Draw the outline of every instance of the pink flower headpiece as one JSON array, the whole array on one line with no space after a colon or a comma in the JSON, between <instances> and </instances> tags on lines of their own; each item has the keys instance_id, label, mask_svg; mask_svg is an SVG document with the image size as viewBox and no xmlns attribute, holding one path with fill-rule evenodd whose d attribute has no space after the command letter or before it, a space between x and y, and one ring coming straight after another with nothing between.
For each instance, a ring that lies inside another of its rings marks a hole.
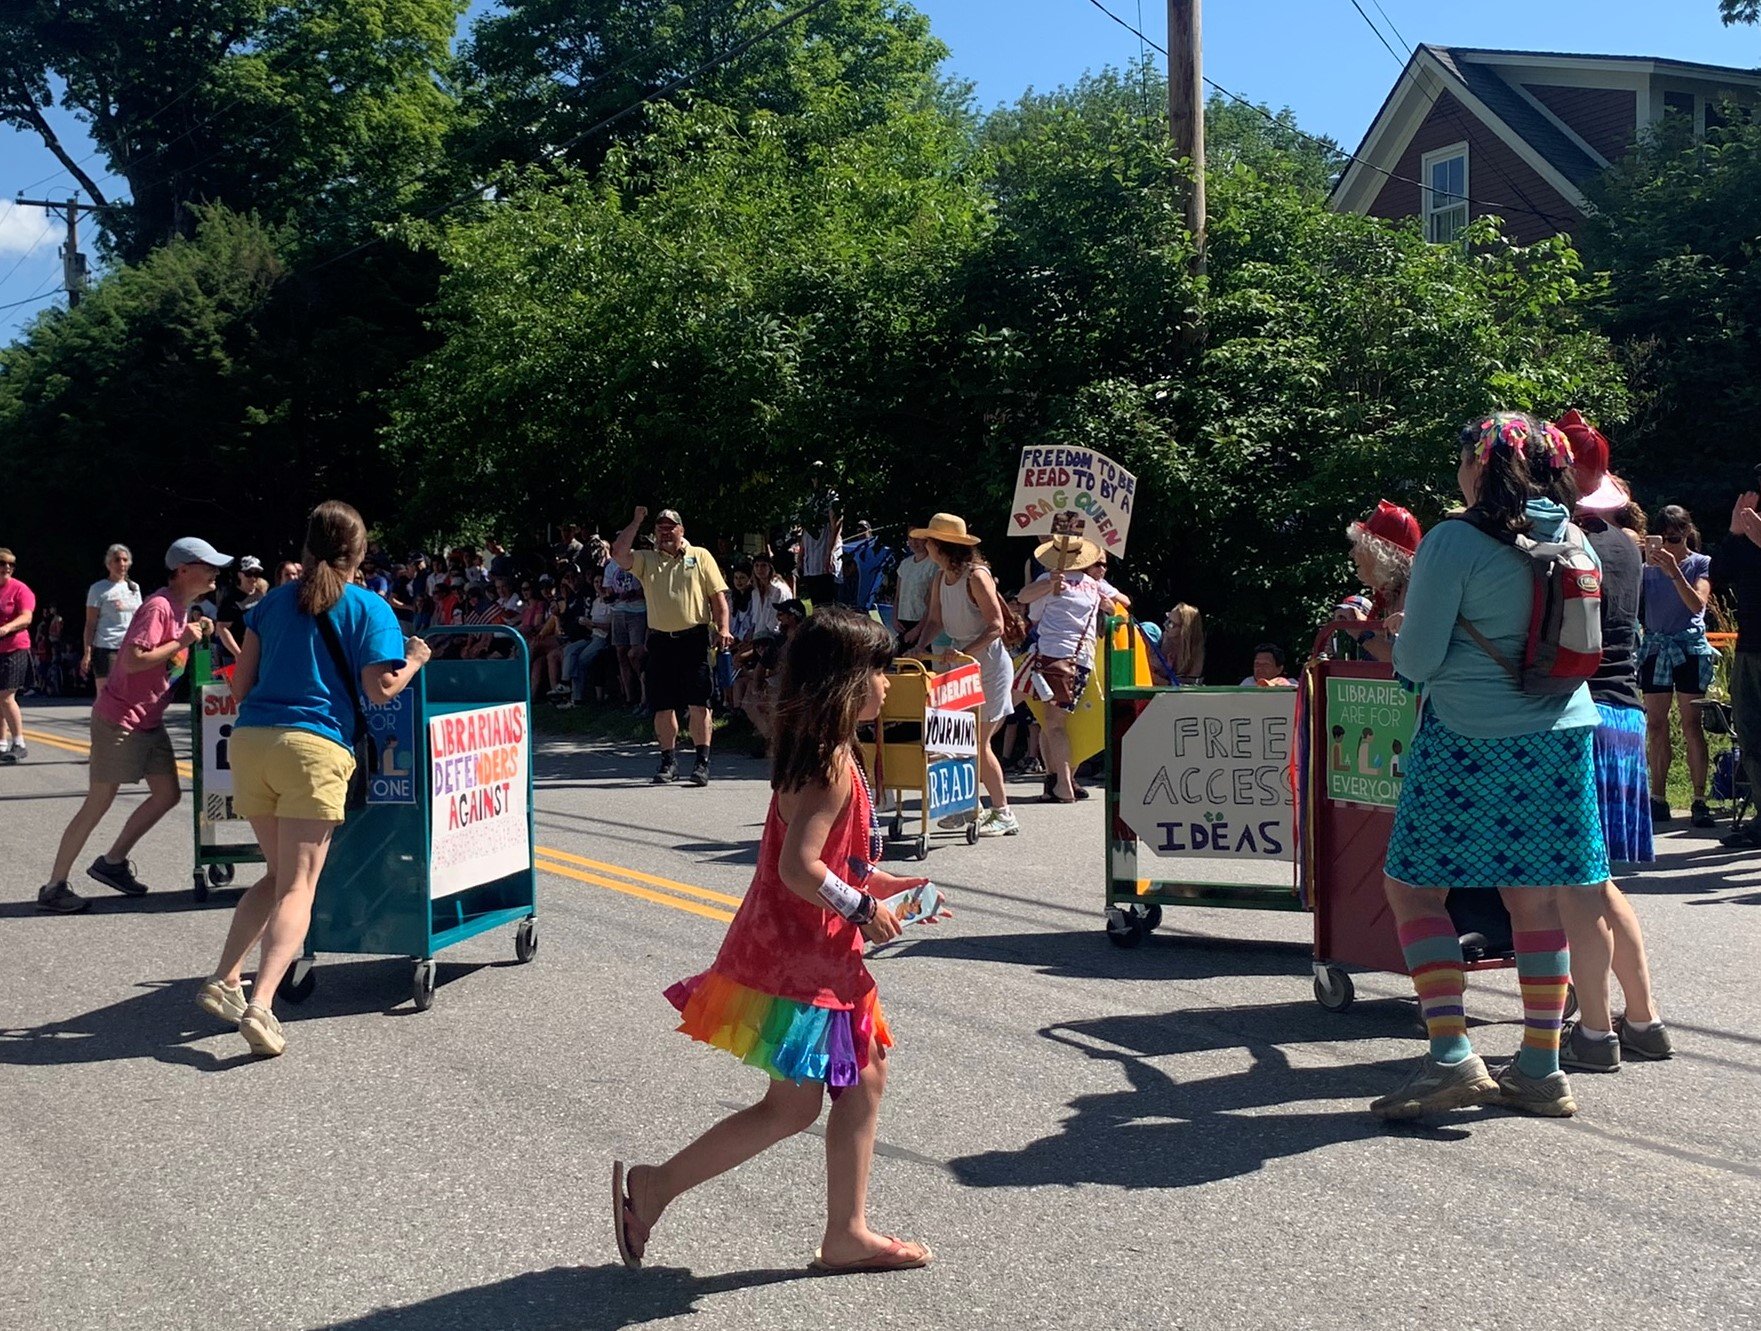
<instances>
[{"instance_id":1,"label":"pink flower headpiece","mask_svg":"<svg viewBox=\"0 0 1761 1331\"><path fill-rule=\"evenodd\" d=\"M1532 437L1538 432L1550 464L1556 471L1571 467L1573 458L1571 443L1564 433L1550 422L1539 422L1521 413L1495 413L1464 432L1470 437L1463 442L1470 445L1476 463L1488 463L1495 447L1518 451L1525 450Z\"/></svg>"}]
</instances>

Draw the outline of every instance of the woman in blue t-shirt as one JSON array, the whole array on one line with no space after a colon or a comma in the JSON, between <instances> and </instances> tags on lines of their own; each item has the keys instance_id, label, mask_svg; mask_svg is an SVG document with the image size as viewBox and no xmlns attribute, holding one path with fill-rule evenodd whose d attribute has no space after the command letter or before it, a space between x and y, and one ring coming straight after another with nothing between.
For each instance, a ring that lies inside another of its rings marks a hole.
<instances>
[{"instance_id":1,"label":"woman in blue t-shirt","mask_svg":"<svg viewBox=\"0 0 1761 1331\"><path fill-rule=\"evenodd\" d=\"M1639 672L1647 717L1652 816L1655 823L1672 818L1666 786L1673 757L1669 715L1677 697L1692 791L1691 820L1696 828L1716 825L1707 803L1708 749L1699 709L1692 704L1705 696L1713 679L1716 653L1705 636L1705 614L1711 596L1710 557L1699 552L1700 538L1688 509L1669 504L1657 516L1657 534L1647 537L1642 602L1645 637Z\"/></svg>"},{"instance_id":2,"label":"woman in blue t-shirt","mask_svg":"<svg viewBox=\"0 0 1761 1331\"><path fill-rule=\"evenodd\" d=\"M286 1040L270 1006L283 976L304 945L317 884L335 827L342 822L355 760L354 746L361 700L384 705L403 691L430 655L421 638L406 638L386 601L353 581L368 548L365 524L352 506L332 500L312 511L300 579L270 591L246 616L246 636L231 684L239 713L230 739L235 811L250 820L269 872L240 899L215 973L200 989L197 1002L206 1012L236 1024L255 1055L282 1054ZM245 1001L240 973L247 953L261 938L262 948L251 1001Z\"/></svg>"}]
</instances>

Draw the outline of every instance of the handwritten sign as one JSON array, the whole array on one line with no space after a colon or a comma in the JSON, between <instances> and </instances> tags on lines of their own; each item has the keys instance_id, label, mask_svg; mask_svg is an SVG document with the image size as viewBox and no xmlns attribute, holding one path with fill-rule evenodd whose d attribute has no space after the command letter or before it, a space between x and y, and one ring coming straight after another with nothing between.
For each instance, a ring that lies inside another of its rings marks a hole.
<instances>
[{"instance_id":1,"label":"handwritten sign","mask_svg":"<svg viewBox=\"0 0 1761 1331\"><path fill-rule=\"evenodd\" d=\"M1338 802L1386 808L1396 807L1416 728L1416 696L1394 680L1328 678L1325 715L1327 734L1325 790L1329 799Z\"/></svg>"},{"instance_id":2,"label":"handwritten sign","mask_svg":"<svg viewBox=\"0 0 1761 1331\"><path fill-rule=\"evenodd\" d=\"M237 715L237 705L228 682L213 682L200 686L201 734L200 768L202 797L201 820L205 825L238 820L232 805L233 784L230 759L231 741Z\"/></svg>"},{"instance_id":3,"label":"handwritten sign","mask_svg":"<svg viewBox=\"0 0 1761 1331\"><path fill-rule=\"evenodd\" d=\"M1286 862L1294 859L1292 749L1295 732L1295 690L1254 688L1216 691L1179 690L1153 699L1123 737L1120 770L1119 815L1146 848L1163 859L1193 857Z\"/></svg>"},{"instance_id":4,"label":"handwritten sign","mask_svg":"<svg viewBox=\"0 0 1761 1331\"><path fill-rule=\"evenodd\" d=\"M1135 501L1136 477L1102 454L1090 449L1058 447L1027 447L1022 450L1010 522L1011 534L1022 536L1074 535L1088 538L1114 557L1124 555Z\"/></svg>"},{"instance_id":5,"label":"handwritten sign","mask_svg":"<svg viewBox=\"0 0 1761 1331\"><path fill-rule=\"evenodd\" d=\"M979 707L985 702L981 667L976 663L963 665L935 676L930 684L928 706L933 709L953 711Z\"/></svg>"},{"instance_id":6,"label":"handwritten sign","mask_svg":"<svg viewBox=\"0 0 1761 1331\"><path fill-rule=\"evenodd\" d=\"M428 724L430 760L431 816L430 895L444 897L530 868L529 793L529 732L524 704L505 704L431 718Z\"/></svg>"},{"instance_id":7,"label":"handwritten sign","mask_svg":"<svg viewBox=\"0 0 1761 1331\"><path fill-rule=\"evenodd\" d=\"M976 806L976 762L969 758L953 758L931 763L926 771L926 789L929 802L928 817L933 820L957 811L970 810Z\"/></svg>"},{"instance_id":8,"label":"handwritten sign","mask_svg":"<svg viewBox=\"0 0 1761 1331\"><path fill-rule=\"evenodd\" d=\"M945 711L932 709L926 712L923 733L923 746L926 753L952 757L975 757L977 753L977 715L971 711Z\"/></svg>"}]
</instances>

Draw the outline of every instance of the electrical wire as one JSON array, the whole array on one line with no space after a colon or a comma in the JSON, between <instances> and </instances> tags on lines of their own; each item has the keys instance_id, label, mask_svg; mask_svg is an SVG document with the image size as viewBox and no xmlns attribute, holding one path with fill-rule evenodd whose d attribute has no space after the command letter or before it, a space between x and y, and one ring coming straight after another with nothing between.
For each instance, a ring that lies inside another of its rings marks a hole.
<instances>
[{"instance_id":1,"label":"electrical wire","mask_svg":"<svg viewBox=\"0 0 1761 1331\"><path fill-rule=\"evenodd\" d=\"M1391 181L1412 185L1422 190L1427 188L1422 182L1398 174L1341 148L1332 141L1308 132L1279 118L1263 106L1236 93L1208 76L1202 76L1205 84L1229 99L1255 112L1279 128L1317 145L1344 160L1358 164ZM1114 22L1145 41L1150 48L1169 59L1169 51L1097 0L1086 1ZM1512 203L1501 203L1468 197L1468 202L1486 210L1516 211L1534 215L1554 226L1559 225L1553 218L1531 206Z\"/></svg>"},{"instance_id":2,"label":"electrical wire","mask_svg":"<svg viewBox=\"0 0 1761 1331\"><path fill-rule=\"evenodd\" d=\"M1399 54L1391 44L1365 10L1359 0L1349 0L1352 6L1376 36L1383 46L1396 61L1404 67L1406 59Z\"/></svg>"},{"instance_id":3,"label":"electrical wire","mask_svg":"<svg viewBox=\"0 0 1761 1331\"><path fill-rule=\"evenodd\" d=\"M0 311L13 309L56 295L56 284L52 283L50 287L41 290L37 294L19 301L4 304L0 304Z\"/></svg>"},{"instance_id":4,"label":"electrical wire","mask_svg":"<svg viewBox=\"0 0 1761 1331\"><path fill-rule=\"evenodd\" d=\"M43 229L7 272L4 277L0 277L0 288L4 287L17 272L22 265L34 254L55 224L56 218L52 213Z\"/></svg>"},{"instance_id":5,"label":"electrical wire","mask_svg":"<svg viewBox=\"0 0 1761 1331\"><path fill-rule=\"evenodd\" d=\"M1412 44L1405 39L1383 6L1380 0L1372 0L1373 5L1386 23L1388 28L1399 42L1410 54L1414 49Z\"/></svg>"}]
</instances>

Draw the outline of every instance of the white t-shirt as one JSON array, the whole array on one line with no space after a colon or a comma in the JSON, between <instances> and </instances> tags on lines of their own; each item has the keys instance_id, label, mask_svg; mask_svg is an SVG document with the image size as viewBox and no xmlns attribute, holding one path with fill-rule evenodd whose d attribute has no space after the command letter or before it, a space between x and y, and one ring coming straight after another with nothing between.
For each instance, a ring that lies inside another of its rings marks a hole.
<instances>
[{"instance_id":1,"label":"white t-shirt","mask_svg":"<svg viewBox=\"0 0 1761 1331\"><path fill-rule=\"evenodd\" d=\"M939 570L934 560L926 555L919 557L914 555L900 564L897 573L897 585L895 616L899 621L914 623L921 621L927 613L930 588Z\"/></svg>"},{"instance_id":2,"label":"white t-shirt","mask_svg":"<svg viewBox=\"0 0 1761 1331\"><path fill-rule=\"evenodd\" d=\"M841 572L843 551L841 524L829 519L823 526L811 532L803 532L799 572L803 577L824 576L836 576Z\"/></svg>"},{"instance_id":3,"label":"white t-shirt","mask_svg":"<svg viewBox=\"0 0 1761 1331\"><path fill-rule=\"evenodd\" d=\"M749 611L751 618L751 636L755 638L767 634L776 634L780 632L776 608L779 604L791 598L789 587L779 579L775 579L768 590L754 584L753 593Z\"/></svg>"},{"instance_id":4,"label":"white t-shirt","mask_svg":"<svg viewBox=\"0 0 1761 1331\"><path fill-rule=\"evenodd\" d=\"M138 585L128 581L116 582L105 579L92 584L87 593L86 604L88 608L96 608L99 613L93 640L94 649L113 651L120 649L134 614L142 604L142 596Z\"/></svg>"},{"instance_id":5,"label":"white t-shirt","mask_svg":"<svg viewBox=\"0 0 1761 1331\"><path fill-rule=\"evenodd\" d=\"M1044 596L1028 605L1029 617L1039 624L1038 650L1043 657L1055 660L1082 655L1085 661L1092 661L1096 617L1102 599L1114 599L1119 594L1108 582L1096 580L1078 572L1066 574L1063 592ZM1052 575L1048 571L1036 579L1036 583L1048 582Z\"/></svg>"}]
</instances>

